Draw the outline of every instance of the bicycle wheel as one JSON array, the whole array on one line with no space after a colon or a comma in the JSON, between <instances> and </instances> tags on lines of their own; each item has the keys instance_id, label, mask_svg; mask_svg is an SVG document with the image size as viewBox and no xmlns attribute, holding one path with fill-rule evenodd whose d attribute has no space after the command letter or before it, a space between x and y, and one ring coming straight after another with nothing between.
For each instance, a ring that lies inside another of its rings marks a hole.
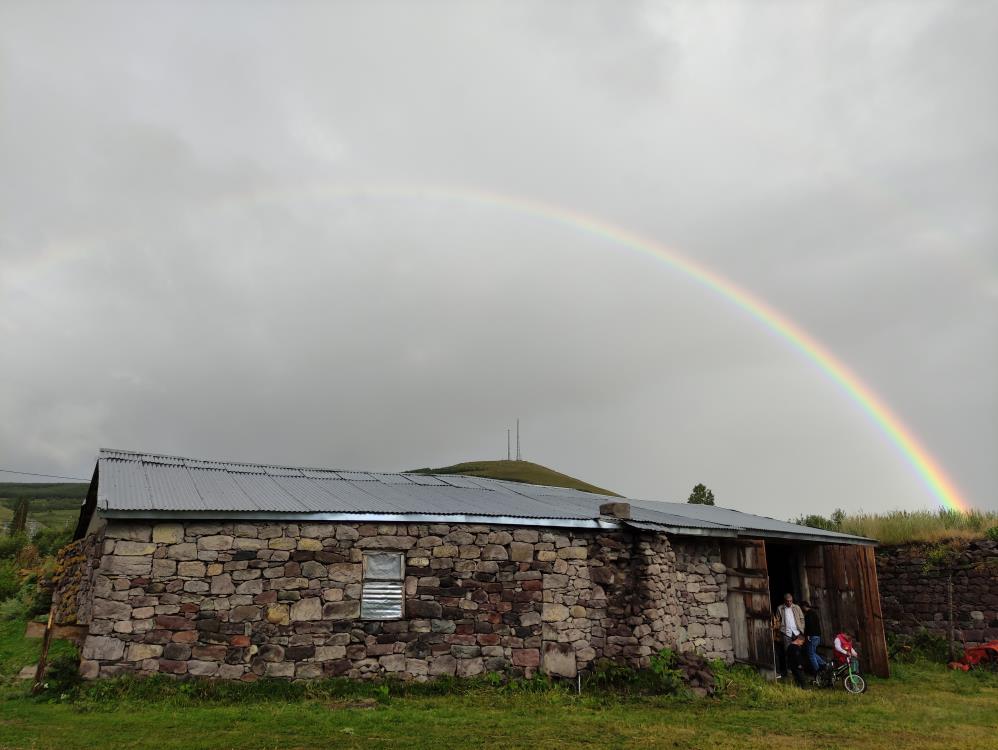
<instances>
[{"instance_id":1,"label":"bicycle wheel","mask_svg":"<svg viewBox=\"0 0 998 750\"><path fill-rule=\"evenodd\" d=\"M855 674L850 674L845 677L843 681L843 685L846 691L855 694L859 694L865 692L866 688L866 683L862 676Z\"/></svg>"}]
</instances>

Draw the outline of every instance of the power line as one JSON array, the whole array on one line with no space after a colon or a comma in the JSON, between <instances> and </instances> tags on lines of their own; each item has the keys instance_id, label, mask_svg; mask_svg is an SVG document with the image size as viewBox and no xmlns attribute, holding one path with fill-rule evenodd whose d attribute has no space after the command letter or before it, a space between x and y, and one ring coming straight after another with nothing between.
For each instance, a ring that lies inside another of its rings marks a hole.
<instances>
[{"instance_id":1,"label":"power line","mask_svg":"<svg viewBox=\"0 0 998 750\"><path fill-rule=\"evenodd\" d=\"M91 479L49 474L44 474L0 468L0 472L29 476L33 476L47 478L55 478L66 479L84 482L89 482Z\"/></svg>"}]
</instances>

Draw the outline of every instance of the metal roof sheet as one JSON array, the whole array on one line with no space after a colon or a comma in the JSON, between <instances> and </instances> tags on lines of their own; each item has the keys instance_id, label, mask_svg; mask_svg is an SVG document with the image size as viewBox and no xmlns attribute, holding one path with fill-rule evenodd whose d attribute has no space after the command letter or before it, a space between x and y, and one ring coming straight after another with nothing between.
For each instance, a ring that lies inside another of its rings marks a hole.
<instances>
[{"instance_id":1,"label":"metal roof sheet","mask_svg":"<svg viewBox=\"0 0 998 750\"><path fill-rule=\"evenodd\" d=\"M571 525L599 520L599 506L610 499L631 503L631 519L625 523L635 528L704 535L794 538L847 543L867 543L872 540L807 527L721 507L612 497L568 488L543 486L471 476L380 473L192 459L103 449L98 460L98 506L103 512L138 515L221 514L330 514L340 518L352 514L358 518L374 515L447 519L459 516L503 519L503 523L515 523L520 519Z\"/></svg>"}]
</instances>

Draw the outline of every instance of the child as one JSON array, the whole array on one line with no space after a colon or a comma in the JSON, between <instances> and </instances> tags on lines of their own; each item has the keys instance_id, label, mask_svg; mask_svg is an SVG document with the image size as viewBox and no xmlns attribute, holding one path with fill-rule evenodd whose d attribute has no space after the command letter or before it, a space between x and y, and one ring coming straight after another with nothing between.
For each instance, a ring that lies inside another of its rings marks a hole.
<instances>
[{"instance_id":1,"label":"child","mask_svg":"<svg viewBox=\"0 0 998 750\"><path fill-rule=\"evenodd\" d=\"M852 660L854 671L859 672L858 655L854 647L851 636L846 630L835 636L834 643L834 654L837 665L843 665Z\"/></svg>"}]
</instances>

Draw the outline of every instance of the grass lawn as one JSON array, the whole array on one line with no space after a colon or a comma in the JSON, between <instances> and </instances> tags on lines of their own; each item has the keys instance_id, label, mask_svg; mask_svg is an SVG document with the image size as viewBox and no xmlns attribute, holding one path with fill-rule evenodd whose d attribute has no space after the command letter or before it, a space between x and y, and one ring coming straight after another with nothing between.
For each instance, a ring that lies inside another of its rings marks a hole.
<instances>
[{"instance_id":1,"label":"grass lawn","mask_svg":"<svg viewBox=\"0 0 998 750\"><path fill-rule=\"evenodd\" d=\"M156 698L128 697L127 691L70 702L27 697L25 683L15 683L9 676L34 659L38 642L19 639L23 622L0 623L0 721L0 748L154 748L158 750L213 748L406 748L411 750L459 747L626 748L795 748L921 748L994 750L998 745L998 676L949 672L937 664L898 665L893 680L872 680L867 694L853 697L840 690L799 690L789 685L736 682L726 698L695 700L660 697L623 697L589 692L580 697L567 691L519 692L481 686L453 695L392 697L386 704L320 696L293 701L246 696L212 703L193 697L182 686Z\"/></svg>"}]
</instances>

